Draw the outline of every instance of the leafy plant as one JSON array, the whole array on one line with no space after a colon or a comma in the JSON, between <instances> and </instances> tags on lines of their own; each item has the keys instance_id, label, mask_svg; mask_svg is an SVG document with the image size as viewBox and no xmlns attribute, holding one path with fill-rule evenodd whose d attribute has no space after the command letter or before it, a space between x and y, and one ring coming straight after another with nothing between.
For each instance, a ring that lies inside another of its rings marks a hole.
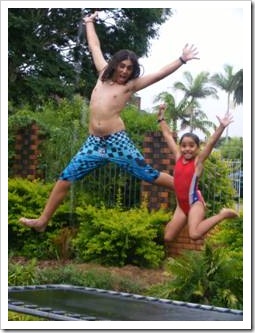
<instances>
[{"instance_id":1,"label":"leafy plant","mask_svg":"<svg viewBox=\"0 0 255 333\"><path fill-rule=\"evenodd\" d=\"M24 266L22 265L9 264L9 269L8 267L9 272L8 279L8 284L13 286L26 285L31 285L35 284L36 278L36 272L35 268L36 268L37 261L34 257L28 264Z\"/></svg>"},{"instance_id":2,"label":"leafy plant","mask_svg":"<svg viewBox=\"0 0 255 333\"><path fill-rule=\"evenodd\" d=\"M8 321L46 321L47 319L42 318L30 315L20 314L22 313L17 313L12 311L8 311Z\"/></svg>"},{"instance_id":3,"label":"leafy plant","mask_svg":"<svg viewBox=\"0 0 255 333\"><path fill-rule=\"evenodd\" d=\"M74 247L78 257L84 261L94 261L98 263L109 265L123 266L129 264L145 267L158 267L161 263L164 256L163 245L158 243L158 229L162 230L163 224L168 218L168 214L161 211L150 214L146 208L135 209L131 209L127 211L123 211L119 208L111 209L106 209L103 205L100 209L90 206L82 212L80 208L77 209L82 217L80 226L77 235L73 241Z\"/></svg>"},{"instance_id":4,"label":"leafy plant","mask_svg":"<svg viewBox=\"0 0 255 333\"><path fill-rule=\"evenodd\" d=\"M44 183L38 180L34 181L30 181L26 179L18 178L13 178L8 180L8 244L10 252L16 252L20 255L30 258L35 256L38 258L60 258L71 256L70 239L74 234L74 230L78 223L74 203L71 204L70 198L68 196L53 217L51 222L44 233L38 233L22 225L19 221L20 217L25 216L31 218L35 218L39 216L52 188L52 184L48 183ZM76 199L76 205L81 204L86 205L86 202L91 202L88 195L80 193Z\"/></svg>"},{"instance_id":5,"label":"leafy plant","mask_svg":"<svg viewBox=\"0 0 255 333\"><path fill-rule=\"evenodd\" d=\"M213 151L210 156L205 163L205 166L203 174L199 183L199 187L201 190L205 199L207 207L207 214L211 215L219 212L222 207L233 207L234 203L235 193L231 180L229 177L230 170L228 164L222 159L221 152Z\"/></svg>"},{"instance_id":6,"label":"leafy plant","mask_svg":"<svg viewBox=\"0 0 255 333\"><path fill-rule=\"evenodd\" d=\"M223 307L242 309L242 274L240 269L242 265L239 258L231 256L231 253L226 252L223 248L216 248L210 244L206 243L203 251L184 251L183 254L175 258L169 258L166 270L175 276L166 283L153 287L147 292L153 295L166 298L211 305Z\"/></svg>"}]
</instances>

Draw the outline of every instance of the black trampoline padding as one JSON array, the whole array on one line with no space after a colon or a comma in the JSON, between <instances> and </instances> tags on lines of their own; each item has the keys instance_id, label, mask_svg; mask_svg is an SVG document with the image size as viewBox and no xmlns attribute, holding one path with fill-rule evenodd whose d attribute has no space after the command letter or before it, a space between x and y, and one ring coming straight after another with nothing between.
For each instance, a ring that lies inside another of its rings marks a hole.
<instances>
[{"instance_id":1,"label":"black trampoline padding","mask_svg":"<svg viewBox=\"0 0 255 333\"><path fill-rule=\"evenodd\" d=\"M56 320L100 320L123 321L243 321L243 316L242 311L177 301L119 292L99 289L86 287L80 287L69 285L41 285L37 286L15 287L9 287L9 309L14 311L28 313Z\"/></svg>"}]
</instances>

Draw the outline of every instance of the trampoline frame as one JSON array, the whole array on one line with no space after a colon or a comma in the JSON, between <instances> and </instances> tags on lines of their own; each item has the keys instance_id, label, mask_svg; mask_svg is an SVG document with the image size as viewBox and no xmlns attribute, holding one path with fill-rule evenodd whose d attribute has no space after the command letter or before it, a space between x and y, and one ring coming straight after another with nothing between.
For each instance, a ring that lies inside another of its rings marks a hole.
<instances>
[{"instance_id":1,"label":"trampoline frame","mask_svg":"<svg viewBox=\"0 0 255 333\"><path fill-rule=\"evenodd\" d=\"M123 299L127 298L132 299L138 302L143 301L161 304L167 304L178 307L179 306L192 309L197 309L215 313L216 318L218 313L226 313L231 315L236 320L243 321L243 311L232 309L199 304L173 300L140 295L123 292L87 287L70 285L60 284L48 284L46 285L16 286L12 286L8 287L8 310L21 313L56 321L92 321L99 320L98 317L63 311L62 309L55 310L49 307L41 307L35 304L31 304L18 300L12 299L12 293L33 290L57 290L72 291L91 292L97 294L104 294L121 297Z\"/></svg>"}]
</instances>

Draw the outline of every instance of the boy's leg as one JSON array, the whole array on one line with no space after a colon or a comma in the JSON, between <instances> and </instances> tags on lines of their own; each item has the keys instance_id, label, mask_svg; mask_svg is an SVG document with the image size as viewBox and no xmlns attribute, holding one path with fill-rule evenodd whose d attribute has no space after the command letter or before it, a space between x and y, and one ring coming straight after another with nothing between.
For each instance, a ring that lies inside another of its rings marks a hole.
<instances>
[{"instance_id":1,"label":"boy's leg","mask_svg":"<svg viewBox=\"0 0 255 333\"><path fill-rule=\"evenodd\" d=\"M107 141L108 149L107 147L108 157L110 161L117 164L139 179L159 186L163 186L169 189L173 190L173 177L168 174L164 172L160 172L149 165L145 161L144 157L136 147L125 131L121 131L111 135Z\"/></svg>"},{"instance_id":2,"label":"boy's leg","mask_svg":"<svg viewBox=\"0 0 255 333\"><path fill-rule=\"evenodd\" d=\"M20 220L21 223L27 226L35 229L35 230L39 232L43 232L45 230L50 219L56 210L63 200L67 193L71 185L71 182L63 180L58 180L55 185L51 193L44 209L41 215L38 219L30 219L22 217Z\"/></svg>"},{"instance_id":3,"label":"boy's leg","mask_svg":"<svg viewBox=\"0 0 255 333\"><path fill-rule=\"evenodd\" d=\"M174 188L173 183L173 177L170 175L164 172L160 172L159 177L155 180L153 184L157 184L156 185L165 187L171 190L175 189Z\"/></svg>"},{"instance_id":4,"label":"boy's leg","mask_svg":"<svg viewBox=\"0 0 255 333\"><path fill-rule=\"evenodd\" d=\"M51 193L47 203L41 215L38 219L33 219L21 218L20 222L27 226L35 229L36 231L41 232L45 230L48 223L50 219L56 210L63 200L67 193L72 183L73 182L84 177L87 174L94 169L107 163L103 156L98 151L100 147L100 139L93 136L89 136L82 147L74 157L60 175L60 179L56 183Z\"/></svg>"}]
</instances>

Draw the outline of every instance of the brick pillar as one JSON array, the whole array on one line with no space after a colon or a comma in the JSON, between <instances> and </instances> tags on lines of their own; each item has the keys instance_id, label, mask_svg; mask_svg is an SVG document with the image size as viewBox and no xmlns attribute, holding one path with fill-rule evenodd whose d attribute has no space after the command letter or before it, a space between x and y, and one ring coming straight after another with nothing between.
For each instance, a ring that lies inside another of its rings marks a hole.
<instances>
[{"instance_id":1,"label":"brick pillar","mask_svg":"<svg viewBox=\"0 0 255 333\"><path fill-rule=\"evenodd\" d=\"M17 131L15 146L15 155L13 169L14 176L24 177L25 178L27 177L32 180L41 176L41 174L38 169L38 157L40 153L39 146L42 140L40 135L38 126L34 122L32 124L26 127L21 129Z\"/></svg>"},{"instance_id":2,"label":"brick pillar","mask_svg":"<svg viewBox=\"0 0 255 333\"><path fill-rule=\"evenodd\" d=\"M152 166L156 169L167 173L172 174L173 172L174 161L171 153L161 133L162 132L150 132L145 135L143 146L143 152L146 162ZM148 207L150 210L165 209L169 209L170 206L174 206L175 200L174 192L164 187L161 187L157 185L153 185L146 182L142 182L141 187L141 192L142 198L148 201Z\"/></svg>"},{"instance_id":3,"label":"brick pillar","mask_svg":"<svg viewBox=\"0 0 255 333\"><path fill-rule=\"evenodd\" d=\"M170 256L176 256L180 254L184 250L197 250L197 251L201 250L204 244L204 240L198 240L194 241L190 239L188 232L188 228L189 227L185 226L176 239L167 246L167 254Z\"/></svg>"},{"instance_id":4,"label":"brick pillar","mask_svg":"<svg viewBox=\"0 0 255 333\"><path fill-rule=\"evenodd\" d=\"M145 137L143 145L143 152L146 162L158 170L163 171L172 175L175 162L171 153L161 133L162 132L149 132ZM148 207L150 210L167 209L171 213L173 213L176 207L176 201L174 192L163 187L161 187L144 182L141 183L141 197L146 199L148 203ZM170 243L166 250L169 256L174 256L180 254L184 250L200 250L204 244L203 240L192 241L189 236L187 226L181 232L174 242ZM170 220L172 214L169 217Z\"/></svg>"}]
</instances>

